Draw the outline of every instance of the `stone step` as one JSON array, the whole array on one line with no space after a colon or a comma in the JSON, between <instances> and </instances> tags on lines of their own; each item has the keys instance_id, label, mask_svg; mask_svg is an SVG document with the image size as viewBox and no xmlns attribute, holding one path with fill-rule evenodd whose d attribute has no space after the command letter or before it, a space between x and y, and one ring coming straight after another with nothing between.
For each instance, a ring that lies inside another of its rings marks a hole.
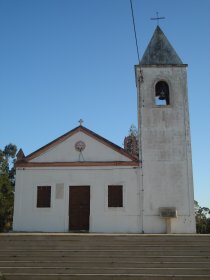
<instances>
[{"instance_id":1,"label":"stone step","mask_svg":"<svg viewBox=\"0 0 210 280\"><path fill-rule=\"evenodd\" d=\"M62 234L48 234L44 233L38 234L32 233L14 234L16 233L9 234L5 234L1 233L1 240L16 241L38 240L41 241L43 240L48 241L54 241L52 240L61 241L78 241L82 242L91 241L101 242L101 241L105 242L112 241L124 242L128 241L137 242L141 241L152 242L181 242L185 240L188 242L204 242L209 240L209 235L204 234L196 235L174 235L166 234L158 235L150 234L152 235L142 234L137 235L129 234L123 234L107 235L103 234L95 235L89 233L84 235L85 234L80 234L74 235L70 233Z\"/></svg>"},{"instance_id":2,"label":"stone step","mask_svg":"<svg viewBox=\"0 0 210 280\"><path fill-rule=\"evenodd\" d=\"M91 242L81 243L71 242L71 241L64 243L55 242L51 243L37 241L17 242L4 242L0 243L0 248L3 249L7 249L14 248L12 249L29 248L33 249L40 248L65 248L69 249L92 248L98 248L102 249L115 247L113 248L116 248L123 247L127 249L132 248L130 249L139 248L159 248L164 249L164 248L168 249L173 248L173 249L178 248L186 248L188 247L197 249L198 248L208 248L210 251L210 240L207 242L192 244L182 243L184 244L178 243L171 243L159 244L157 243L153 244L137 243L139 244L125 243L119 244L112 242L114 243L96 243L96 242L92 244Z\"/></svg>"},{"instance_id":3,"label":"stone step","mask_svg":"<svg viewBox=\"0 0 210 280\"><path fill-rule=\"evenodd\" d=\"M167 259L160 261L154 260L149 262L145 260L143 261L131 261L126 259L126 261L122 261L117 259L114 261L110 261L108 258L106 261L102 261L96 260L92 261L58 261L60 260L54 261L47 261L43 260L43 261L39 260L31 261L26 260L24 261L0 261L0 267L51 267L49 266L58 267L96 267L100 268L105 267L114 268L118 267L131 268L169 268L167 267L176 268L210 268L210 259L208 262L204 261L191 261L186 262L181 259L178 261L167 261Z\"/></svg>"},{"instance_id":4,"label":"stone step","mask_svg":"<svg viewBox=\"0 0 210 280\"><path fill-rule=\"evenodd\" d=\"M210 252L210 240L208 244L196 245L189 245L183 244L185 245L176 244L178 245L170 244L169 245L165 244L161 245L157 244L139 244L135 245L123 244L86 244L88 243L82 244L71 244L71 241L66 244L58 244L57 242L53 244L39 243L34 241L34 243L28 242L19 242L19 244L4 244L0 245L1 250L5 251L8 250L14 250L12 251L19 250L35 250L39 249L45 250L50 249L59 250L57 249L64 250L85 250L89 249L102 250L113 249L117 250L122 248L122 247L126 250L181 250L185 250L189 249L189 247L195 250L209 250Z\"/></svg>"},{"instance_id":5,"label":"stone step","mask_svg":"<svg viewBox=\"0 0 210 280\"><path fill-rule=\"evenodd\" d=\"M5 275L5 279L8 280L173 280L209 280L209 276L207 275L158 275L150 274L146 275L142 274L133 274L115 275L111 274L107 275L101 274L82 274L84 275L79 274L75 275L69 274L63 274L62 276L59 274L36 274L38 275L30 274L12 274L8 273L6 274Z\"/></svg>"},{"instance_id":6,"label":"stone step","mask_svg":"<svg viewBox=\"0 0 210 280\"><path fill-rule=\"evenodd\" d=\"M32 250L34 251L26 250L14 250L16 251L10 250L1 250L0 255L1 258L6 256L10 256L10 255L18 257L19 256L25 256L25 257L33 255L38 257L43 256L47 257L50 256L60 257L69 256L85 256L89 257L96 256L100 257L113 256L111 257L130 256L136 257L143 256L160 256L158 255L165 256L191 256L189 255L196 256L208 256L210 255L210 251L208 250L195 250L188 248L188 250L170 250L164 251L160 249L161 250L125 250L127 251L121 250Z\"/></svg>"},{"instance_id":7,"label":"stone step","mask_svg":"<svg viewBox=\"0 0 210 280\"><path fill-rule=\"evenodd\" d=\"M172 267L164 268L131 268L117 267L113 268L105 267L76 267L56 267L52 266L48 267L27 267L0 267L0 272L4 275L7 273L30 273L35 275L38 274L61 274L59 275L66 274L113 274L113 275L117 274L121 275L126 274L139 274L170 275L210 275L210 268L170 268Z\"/></svg>"},{"instance_id":8,"label":"stone step","mask_svg":"<svg viewBox=\"0 0 210 280\"><path fill-rule=\"evenodd\" d=\"M148 235L126 234L45 234L37 233L33 234L27 233L28 234L0 234L0 271L3 273L6 280L63 280L67 279L74 280L137 280L172 280L201 280L210 279L210 235Z\"/></svg>"},{"instance_id":9,"label":"stone step","mask_svg":"<svg viewBox=\"0 0 210 280\"><path fill-rule=\"evenodd\" d=\"M50 255L44 256L33 256L35 255L25 256L24 255L18 256L14 255L6 256L3 255L0 259L2 261L33 261L33 262L37 260L44 261L48 260L49 262L62 260L63 261L88 261L88 260L92 262L99 261L106 262L110 261L114 262L121 261L135 262L137 261L144 262L144 261L148 262L152 262L159 261L163 263L164 262L182 262L180 261L187 262L209 262L210 260L210 256L196 256L191 255L185 256L137 256L139 257L131 256L115 256L117 257L109 256L97 256L97 254L94 256L87 256L89 255L81 256L54 256Z\"/></svg>"},{"instance_id":10,"label":"stone step","mask_svg":"<svg viewBox=\"0 0 210 280\"><path fill-rule=\"evenodd\" d=\"M203 234L198 235L194 234L190 235L182 235L176 234L178 235L162 234L105 234L90 234L92 233L85 234L59 233L54 234L52 233L14 233L8 234L1 234L0 240L9 240L13 241L28 240L39 240L54 241L52 240L61 241L75 241L84 242L93 240L93 242L100 241L98 242L104 241L102 242L111 241L119 241L127 242L125 241L134 242L155 242L155 243L159 241L164 243L172 241L173 242L178 242L182 241L187 242L195 242L210 241L210 235L201 235Z\"/></svg>"}]
</instances>

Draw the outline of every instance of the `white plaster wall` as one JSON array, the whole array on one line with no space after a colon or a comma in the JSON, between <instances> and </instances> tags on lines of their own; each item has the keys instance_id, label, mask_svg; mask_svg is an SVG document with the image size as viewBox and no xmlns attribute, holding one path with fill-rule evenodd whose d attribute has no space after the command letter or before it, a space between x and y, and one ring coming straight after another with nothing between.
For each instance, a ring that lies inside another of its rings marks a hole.
<instances>
[{"instance_id":1,"label":"white plaster wall","mask_svg":"<svg viewBox=\"0 0 210 280\"><path fill-rule=\"evenodd\" d=\"M13 227L14 231L32 231L55 232L67 232L69 229L69 186L82 185L90 185L90 232L141 232L140 223L140 197L139 186L137 183L139 169L130 167L106 167L104 168L68 168L64 169L60 168L52 168L54 169L44 168L40 169L34 168L17 169L15 193L14 225ZM108 185L112 184L123 185L123 208L108 208ZM52 187L51 192L51 208L36 208L37 188L40 185L49 185ZM55 199L55 185L64 183L64 195L63 199Z\"/></svg>"},{"instance_id":2,"label":"white plaster wall","mask_svg":"<svg viewBox=\"0 0 210 280\"><path fill-rule=\"evenodd\" d=\"M181 216L179 215L177 219L171 219L171 233L176 234L186 234L195 233L194 222L194 217L192 216L186 216L188 215ZM149 233L158 234L163 233L163 234L167 233L166 224L166 220L162 218L157 214L158 215L146 215L144 218L144 233Z\"/></svg>"},{"instance_id":3,"label":"white plaster wall","mask_svg":"<svg viewBox=\"0 0 210 280\"><path fill-rule=\"evenodd\" d=\"M187 78L186 67L159 67L151 66L149 67L142 67L143 72L144 82L138 85L139 102L138 106L139 114L140 139L141 147L142 173L143 171L142 187L144 195L143 200L143 209L144 213L143 222L143 229L145 233L162 233L166 232L166 222L159 217L159 207L177 207L178 217L179 218L172 220L172 231L175 233L191 233L195 232L194 206L193 187L191 153L187 92ZM155 83L160 80L164 80L168 83L170 92L170 105L163 107L155 106ZM138 82L139 70L137 67L137 80Z\"/></svg>"},{"instance_id":4,"label":"white plaster wall","mask_svg":"<svg viewBox=\"0 0 210 280\"><path fill-rule=\"evenodd\" d=\"M50 149L45 152L39 156L30 161L32 162L66 162L89 161L131 161L129 158L119 153L82 132L78 132L67 139L61 143ZM82 156L78 151L75 150L75 143L78 141L84 141L86 145L86 149L82 152Z\"/></svg>"}]
</instances>

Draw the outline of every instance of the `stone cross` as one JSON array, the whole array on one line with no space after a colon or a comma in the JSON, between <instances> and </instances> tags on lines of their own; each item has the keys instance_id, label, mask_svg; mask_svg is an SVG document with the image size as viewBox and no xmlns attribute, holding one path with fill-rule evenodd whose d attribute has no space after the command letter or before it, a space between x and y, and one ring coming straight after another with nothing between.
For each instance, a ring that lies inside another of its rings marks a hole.
<instances>
[{"instance_id":1,"label":"stone cross","mask_svg":"<svg viewBox=\"0 0 210 280\"><path fill-rule=\"evenodd\" d=\"M80 126L82 126L84 122L81 118L78 122L79 122Z\"/></svg>"}]
</instances>

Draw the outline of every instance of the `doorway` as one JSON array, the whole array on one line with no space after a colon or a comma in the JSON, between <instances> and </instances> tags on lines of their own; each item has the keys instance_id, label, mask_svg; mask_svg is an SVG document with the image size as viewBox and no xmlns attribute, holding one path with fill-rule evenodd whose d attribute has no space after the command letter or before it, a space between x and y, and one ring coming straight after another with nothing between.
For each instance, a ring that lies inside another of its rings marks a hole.
<instances>
[{"instance_id":1,"label":"doorway","mask_svg":"<svg viewBox=\"0 0 210 280\"><path fill-rule=\"evenodd\" d=\"M90 206L90 186L70 186L69 189L69 230L72 231L72 230L79 231L83 230L87 231L89 230L89 226Z\"/></svg>"}]
</instances>

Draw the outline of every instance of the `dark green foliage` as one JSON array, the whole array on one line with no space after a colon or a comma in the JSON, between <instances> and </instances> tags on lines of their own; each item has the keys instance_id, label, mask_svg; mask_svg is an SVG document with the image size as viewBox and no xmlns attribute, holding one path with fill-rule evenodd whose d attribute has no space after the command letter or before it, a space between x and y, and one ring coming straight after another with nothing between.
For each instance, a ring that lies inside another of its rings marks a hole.
<instances>
[{"instance_id":1,"label":"dark green foliage","mask_svg":"<svg viewBox=\"0 0 210 280\"><path fill-rule=\"evenodd\" d=\"M15 157L17 150L16 146L12 144L8 144L10 145L5 146L4 150L0 150L0 231L6 231L10 230L12 226L13 208L14 197L15 169L14 170Z\"/></svg>"},{"instance_id":2,"label":"dark green foliage","mask_svg":"<svg viewBox=\"0 0 210 280\"><path fill-rule=\"evenodd\" d=\"M11 144L5 146L4 150L3 154L4 152L5 157L9 158L12 157L10 158L15 158L16 153L17 151L17 147L13 144L9 143Z\"/></svg>"},{"instance_id":3,"label":"dark green foliage","mask_svg":"<svg viewBox=\"0 0 210 280\"><path fill-rule=\"evenodd\" d=\"M198 233L205 234L210 233L210 220L209 216L210 212L210 209L206 207L200 207L197 201L194 201L195 209L196 227L197 234Z\"/></svg>"},{"instance_id":4,"label":"dark green foliage","mask_svg":"<svg viewBox=\"0 0 210 280\"><path fill-rule=\"evenodd\" d=\"M0 280L6 280L6 279L2 273L0 271Z\"/></svg>"}]
</instances>

